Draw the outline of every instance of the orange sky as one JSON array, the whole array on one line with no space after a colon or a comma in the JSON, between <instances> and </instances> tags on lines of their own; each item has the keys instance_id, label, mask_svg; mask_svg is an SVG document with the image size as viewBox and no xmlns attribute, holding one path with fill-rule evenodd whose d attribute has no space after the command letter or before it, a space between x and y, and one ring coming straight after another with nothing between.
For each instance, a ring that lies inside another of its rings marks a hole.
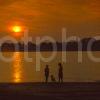
<instances>
[{"instance_id":1,"label":"orange sky","mask_svg":"<svg viewBox=\"0 0 100 100\"><path fill-rule=\"evenodd\" d=\"M1 30L0 36L6 35L8 31L7 32L7 27L10 25L12 25L17 22L18 23L27 27L30 31L30 35L34 36L45 35L49 35L59 39L59 38L61 34L60 34L61 28L66 27L70 34L70 35L87 36L92 36L96 35L100 33L100 0L15 0L0 0L0 32ZM81 33L85 33L84 35ZM59 35L57 35L58 33Z\"/></svg>"}]
</instances>

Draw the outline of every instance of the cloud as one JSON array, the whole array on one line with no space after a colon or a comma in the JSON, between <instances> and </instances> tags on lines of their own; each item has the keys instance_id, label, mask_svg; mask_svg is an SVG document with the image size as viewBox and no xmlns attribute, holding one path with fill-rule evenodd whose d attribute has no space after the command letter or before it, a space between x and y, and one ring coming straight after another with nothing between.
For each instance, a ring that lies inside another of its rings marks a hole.
<instances>
[{"instance_id":1,"label":"cloud","mask_svg":"<svg viewBox=\"0 0 100 100\"><path fill-rule=\"evenodd\" d=\"M85 22L92 22L90 23L98 22L99 19L100 21L100 1L98 0L63 0L23 0L16 0L18 1L12 0L0 0L0 6L1 4L0 11L0 26L4 27L4 23L5 24L9 22L12 22L17 20L29 26L32 30L32 31L39 32L37 33L44 31L43 29L45 28L46 31L49 32L52 30L55 31L57 31L57 29L53 29L57 27L61 28L60 27L69 25L69 24L74 26L81 23L81 24Z\"/></svg>"},{"instance_id":2,"label":"cloud","mask_svg":"<svg viewBox=\"0 0 100 100\"><path fill-rule=\"evenodd\" d=\"M19 16L20 17L30 18L30 16L35 17L41 17L46 20L50 19L55 20L62 20L62 19L66 21L72 20L74 21L78 21L79 19L79 21L84 19L85 21L86 17L88 19L92 19L97 18L97 14L99 17L100 13L99 15L100 7L100 1L98 0L85 0L80 2L80 0L70 0L64 1L66 0L56 0L50 1L52 0L27 0L21 1L23 0L15 1L14 3L14 0L7 0L7 2L2 1L1 5L2 4L7 6L2 7L1 15L11 15L17 17ZM92 17L91 15L92 13ZM9 5L6 5L7 4Z\"/></svg>"},{"instance_id":3,"label":"cloud","mask_svg":"<svg viewBox=\"0 0 100 100\"><path fill-rule=\"evenodd\" d=\"M12 3L21 1L23 0L16 0L18 1L12 0L0 0L0 7L3 7L8 5Z\"/></svg>"}]
</instances>

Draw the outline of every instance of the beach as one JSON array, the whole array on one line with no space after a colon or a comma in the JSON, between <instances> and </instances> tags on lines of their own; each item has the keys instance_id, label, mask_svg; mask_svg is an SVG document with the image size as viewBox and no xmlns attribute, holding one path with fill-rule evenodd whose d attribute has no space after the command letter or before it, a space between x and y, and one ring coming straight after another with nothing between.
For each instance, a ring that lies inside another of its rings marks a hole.
<instances>
[{"instance_id":1,"label":"beach","mask_svg":"<svg viewBox=\"0 0 100 100\"><path fill-rule=\"evenodd\" d=\"M63 84L55 83L46 83L48 84L44 83L0 83L0 100L41 100L39 99L46 100L100 100L100 86L99 82L97 83L84 83L80 82L82 83L77 82L73 83L67 82L69 83L61 83Z\"/></svg>"}]
</instances>

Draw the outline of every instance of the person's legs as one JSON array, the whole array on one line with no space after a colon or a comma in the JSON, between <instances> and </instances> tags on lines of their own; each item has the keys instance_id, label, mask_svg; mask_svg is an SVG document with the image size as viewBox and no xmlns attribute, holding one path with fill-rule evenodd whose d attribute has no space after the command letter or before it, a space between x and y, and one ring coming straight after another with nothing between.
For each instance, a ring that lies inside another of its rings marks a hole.
<instances>
[{"instance_id":1,"label":"person's legs","mask_svg":"<svg viewBox=\"0 0 100 100\"><path fill-rule=\"evenodd\" d=\"M59 76L61 77L61 82L63 82L63 75Z\"/></svg>"},{"instance_id":2,"label":"person's legs","mask_svg":"<svg viewBox=\"0 0 100 100\"><path fill-rule=\"evenodd\" d=\"M63 82L63 77L61 77L61 82Z\"/></svg>"},{"instance_id":3,"label":"person's legs","mask_svg":"<svg viewBox=\"0 0 100 100\"><path fill-rule=\"evenodd\" d=\"M59 84L61 80L60 76L59 75Z\"/></svg>"},{"instance_id":4,"label":"person's legs","mask_svg":"<svg viewBox=\"0 0 100 100\"><path fill-rule=\"evenodd\" d=\"M48 76L46 76L46 83L48 83Z\"/></svg>"},{"instance_id":5,"label":"person's legs","mask_svg":"<svg viewBox=\"0 0 100 100\"><path fill-rule=\"evenodd\" d=\"M45 81L47 84L47 76L45 76Z\"/></svg>"},{"instance_id":6,"label":"person's legs","mask_svg":"<svg viewBox=\"0 0 100 100\"><path fill-rule=\"evenodd\" d=\"M59 83L62 82L63 82L63 76L59 76Z\"/></svg>"}]
</instances>

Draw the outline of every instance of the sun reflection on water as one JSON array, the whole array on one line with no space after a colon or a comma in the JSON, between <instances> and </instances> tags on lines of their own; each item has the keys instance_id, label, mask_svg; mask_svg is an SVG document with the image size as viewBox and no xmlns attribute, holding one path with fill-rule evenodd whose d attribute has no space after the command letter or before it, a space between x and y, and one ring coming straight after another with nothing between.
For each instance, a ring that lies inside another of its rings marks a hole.
<instances>
[{"instance_id":1,"label":"sun reflection on water","mask_svg":"<svg viewBox=\"0 0 100 100\"><path fill-rule=\"evenodd\" d=\"M13 67L13 82L18 83L22 81L22 54L19 52L15 52L14 54Z\"/></svg>"}]
</instances>

